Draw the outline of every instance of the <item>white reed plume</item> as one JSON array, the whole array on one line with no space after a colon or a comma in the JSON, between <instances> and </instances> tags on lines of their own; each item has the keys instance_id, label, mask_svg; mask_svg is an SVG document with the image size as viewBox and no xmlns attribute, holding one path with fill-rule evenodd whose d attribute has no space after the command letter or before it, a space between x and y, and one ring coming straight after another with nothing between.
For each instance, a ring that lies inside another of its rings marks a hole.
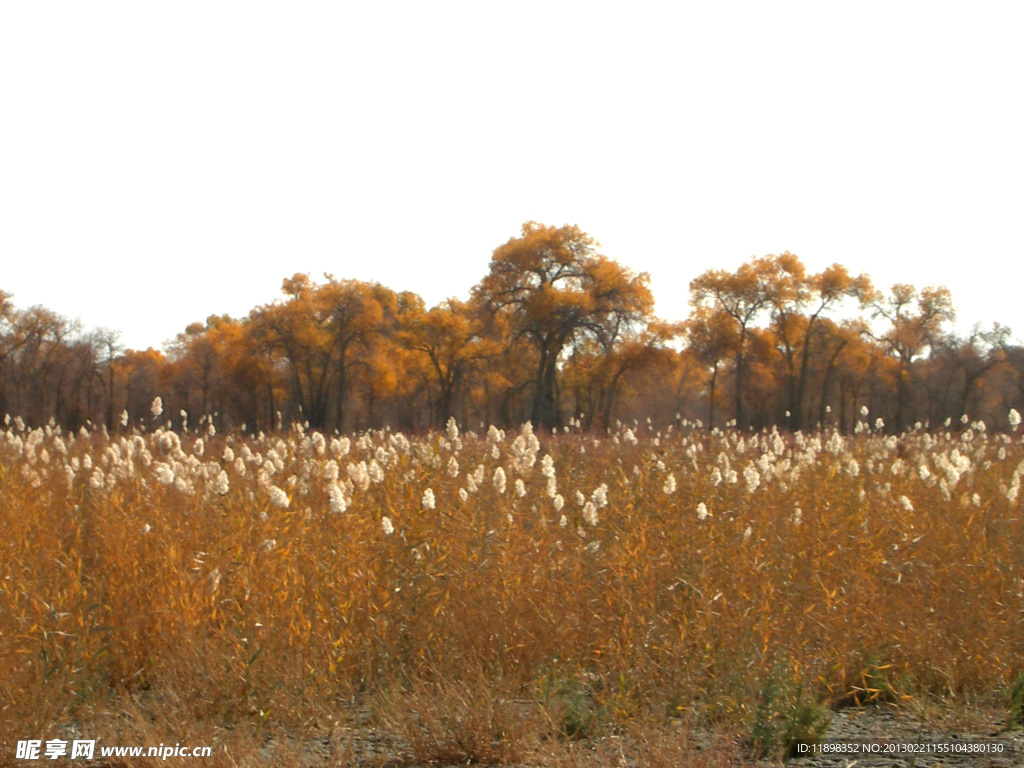
<instances>
[{"instance_id":1,"label":"white reed plume","mask_svg":"<svg viewBox=\"0 0 1024 768\"><path fill-rule=\"evenodd\" d=\"M342 487L336 482L332 482L328 488L330 511L334 514L340 514L345 512L347 508L347 504Z\"/></svg>"},{"instance_id":2,"label":"white reed plume","mask_svg":"<svg viewBox=\"0 0 1024 768\"><path fill-rule=\"evenodd\" d=\"M495 471L493 477L493 485L498 494L504 494L506 487L506 475L503 468L499 466Z\"/></svg>"},{"instance_id":3,"label":"white reed plume","mask_svg":"<svg viewBox=\"0 0 1024 768\"><path fill-rule=\"evenodd\" d=\"M280 508L288 508L290 503L288 496L281 488L271 485L269 488L270 499L273 506Z\"/></svg>"},{"instance_id":4,"label":"white reed plume","mask_svg":"<svg viewBox=\"0 0 1024 768\"><path fill-rule=\"evenodd\" d=\"M392 535L395 530L393 523L389 517L384 516L381 521L382 530L385 535Z\"/></svg>"},{"instance_id":5,"label":"white reed plume","mask_svg":"<svg viewBox=\"0 0 1024 768\"><path fill-rule=\"evenodd\" d=\"M174 481L174 470L167 464L159 461L155 466L156 477L159 482L164 485L171 485Z\"/></svg>"},{"instance_id":6,"label":"white reed plume","mask_svg":"<svg viewBox=\"0 0 1024 768\"><path fill-rule=\"evenodd\" d=\"M743 472L743 476L747 486L747 492L751 493L759 487L761 481L761 477L755 465L751 463L747 465Z\"/></svg>"},{"instance_id":7,"label":"white reed plume","mask_svg":"<svg viewBox=\"0 0 1024 768\"><path fill-rule=\"evenodd\" d=\"M361 461L357 464L349 463L347 469L349 476L359 490L364 492L369 488L370 480L367 469L366 461Z\"/></svg>"},{"instance_id":8,"label":"white reed plume","mask_svg":"<svg viewBox=\"0 0 1024 768\"><path fill-rule=\"evenodd\" d=\"M550 479L555 478L555 468L553 460L550 454L545 454L541 461L541 473L543 477Z\"/></svg>"},{"instance_id":9,"label":"white reed plume","mask_svg":"<svg viewBox=\"0 0 1024 768\"><path fill-rule=\"evenodd\" d=\"M422 508L427 511L434 510L436 506L436 501L434 493L431 488L427 488L424 492L421 501Z\"/></svg>"}]
</instances>

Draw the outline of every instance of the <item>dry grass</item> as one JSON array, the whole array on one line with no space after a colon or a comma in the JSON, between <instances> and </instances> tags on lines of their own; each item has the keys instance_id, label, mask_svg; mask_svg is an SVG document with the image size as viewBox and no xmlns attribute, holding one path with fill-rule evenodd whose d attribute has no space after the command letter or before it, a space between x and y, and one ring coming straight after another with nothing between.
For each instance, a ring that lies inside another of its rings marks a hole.
<instances>
[{"instance_id":1,"label":"dry grass","mask_svg":"<svg viewBox=\"0 0 1024 768\"><path fill-rule=\"evenodd\" d=\"M773 679L810 702L835 706L930 699L992 700L1024 671L1024 527L1016 492L1024 467L1021 440L969 430L961 434L744 436L680 429L654 434L477 436L406 438L385 432L364 435L348 444L298 432L258 437L155 434L108 437L11 428L0 434L0 746L10 756L18 738L46 738L72 726L112 743L213 743L225 765L301 762L311 740L353 725L366 706L374 713L365 726L395 735L367 760L511 763L527 760L553 765L601 764L603 751L619 749L626 764L653 765L695 761L697 739L670 736L679 725L751 740L758 720L793 717L772 696ZM366 748L349 740L318 756L345 764ZM564 506L556 511L540 459L547 453ZM271 485L287 495L288 507L274 505ZM507 476L504 493L492 481L499 466ZM267 755L294 743L294 758ZM432 489L436 508L423 508L425 489ZM593 492L607 483L607 507Z\"/></svg>"},{"instance_id":2,"label":"dry grass","mask_svg":"<svg viewBox=\"0 0 1024 768\"><path fill-rule=\"evenodd\" d=\"M475 675L468 679L459 677L417 682L408 691L386 692L377 697L377 726L397 736L407 747L405 751L410 763L495 764L520 762L535 749L540 740L551 736L551 729L535 701L517 698L523 686Z\"/></svg>"}]
</instances>

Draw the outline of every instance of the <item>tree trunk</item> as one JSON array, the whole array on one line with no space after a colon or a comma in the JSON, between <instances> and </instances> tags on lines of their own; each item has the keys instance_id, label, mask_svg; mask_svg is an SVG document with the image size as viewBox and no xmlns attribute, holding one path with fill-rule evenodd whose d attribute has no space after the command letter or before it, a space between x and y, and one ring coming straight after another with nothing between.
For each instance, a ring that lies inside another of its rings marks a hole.
<instances>
[{"instance_id":1,"label":"tree trunk","mask_svg":"<svg viewBox=\"0 0 1024 768\"><path fill-rule=\"evenodd\" d=\"M740 334L738 348L735 359L736 364L735 401L735 417L737 429L745 429L747 420L743 408L743 388L745 376L745 356L744 352L746 333L746 328L743 327Z\"/></svg>"},{"instance_id":2,"label":"tree trunk","mask_svg":"<svg viewBox=\"0 0 1024 768\"><path fill-rule=\"evenodd\" d=\"M555 399L555 387L557 371L557 352L549 349L547 344L542 344L540 350L540 357L535 384L535 390L533 403L531 411L531 420L535 427L552 428L559 426L557 406Z\"/></svg>"},{"instance_id":3,"label":"tree trunk","mask_svg":"<svg viewBox=\"0 0 1024 768\"><path fill-rule=\"evenodd\" d=\"M708 429L714 429L715 411L715 400L718 370L718 363L716 362L713 368L713 371L710 383L709 402L709 418Z\"/></svg>"}]
</instances>

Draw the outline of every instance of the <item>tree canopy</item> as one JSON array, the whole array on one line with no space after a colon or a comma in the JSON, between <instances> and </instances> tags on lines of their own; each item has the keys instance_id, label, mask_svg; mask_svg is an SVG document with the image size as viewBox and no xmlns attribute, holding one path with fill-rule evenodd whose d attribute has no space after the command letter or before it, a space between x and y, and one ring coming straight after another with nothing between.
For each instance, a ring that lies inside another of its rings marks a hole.
<instances>
[{"instance_id":1,"label":"tree canopy","mask_svg":"<svg viewBox=\"0 0 1024 768\"><path fill-rule=\"evenodd\" d=\"M69 427L155 424L148 405L159 394L166 405L160 421L188 421L189 426L265 430L295 420L325 430L349 431L388 426L415 430L442 427L451 417L466 425L516 425L527 421L552 430L570 421L601 429L619 420L663 425L684 418L715 428L733 424L746 429L777 425L794 430L829 424L853 431L865 406L893 432L921 422L936 425L966 415L1003 428L1010 408L1024 411L1024 352L1006 327L976 328L965 337L951 331L955 303L948 287L898 284L885 291L836 263L815 274L793 253L755 257L731 269L717 268L696 276L689 285L689 315L684 323L668 323L656 317L648 278L601 254L595 239L575 226L525 222L519 234L494 249L485 273L466 299L452 297L431 308L416 293L396 291L379 283L299 273L283 279L280 299L255 308L243 319L216 314L186 327L165 350L125 350L114 330L84 330L46 307L17 308L15 298L0 290L0 412L38 425L53 420Z\"/></svg>"},{"instance_id":2,"label":"tree canopy","mask_svg":"<svg viewBox=\"0 0 1024 768\"><path fill-rule=\"evenodd\" d=\"M492 313L504 315L514 336L527 339L536 353L531 420L544 427L557 427L561 421L556 395L557 371L563 352L587 338L592 339L608 352L626 335L651 319L653 301L646 274L636 274L596 252L597 242L574 226L552 227L527 221L518 237L495 249L488 273L474 290L474 299Z\"/></svg>"}]
</instances>

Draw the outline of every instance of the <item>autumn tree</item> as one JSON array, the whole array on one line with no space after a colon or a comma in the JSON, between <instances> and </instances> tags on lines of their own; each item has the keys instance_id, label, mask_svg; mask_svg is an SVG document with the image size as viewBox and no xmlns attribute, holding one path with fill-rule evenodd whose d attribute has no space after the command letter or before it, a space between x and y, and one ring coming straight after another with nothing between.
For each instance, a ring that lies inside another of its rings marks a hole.
<instances>
[{"instance_id":1,"label":"autumn tree","mask_svg":"<svg viewBox=\"0 0 1024 768\"><path fill-rule=\"evenodd\" d=\"M334 403L333 422L341 427L345 421L345 404L349 394L352 358L358 348L367 344L370 337L383 323L388 288L353 280L337 280L328 274L325 285L318 285L305 274L297 274L283 281L282 289L287 299L254 309L250 317L255 333L267 352L278 355L287 367L296 397L306 420L314 427L322 428L328 425L330 404Z\"/></svg>"},{"instance_id":2,"label":"autumn tree","mask_svg":"<svg viewBox=\"0 0 1024 768\"><path fill-rule=\"evenodd\" d=\"M243 424L256 429L262 424L271 425L275 407L281 400L281 377L275 374L272 356L263 352L253 335L253 324L223 315L211 315L204 323L191 323L168 347L168 359L172 387L179 395L181 408L200 417L206 416L222 424Z\"/></svg>"},{"instance_id":3,"label":"autumn tree","mask_svg":"<svg viewBox=\"0 0 1024 768\"><path fill-rule=\"evenodd\" d=\"M1017 345L1008 345L998 351L1003 364L996 369L1001 375L998 382L993 388L996 393L998 408L997 422L1004 427L1008 424L1007 415L1010 408L1014 408L1020 413L1024 413L1024 347Z\"/></svg>"},{"instance_id":4,"label":"autumn tree","mask_svg":"<svg viewBox=\"0 0 1024 768\"><path fill-rule=\"evenodd\" d=\"M888 380L890 374L892 359L887 356L882 348L864 332L867 326L861 320L837 326L826 322L818 338L822 346L822 353L828 357L822 388L821 422L826 422L825 415L834 402L838 416L838 425L841 431L848 433L859 418L858 410L870 397L871 392L876 390ZM837 383L835 395L830 395L833 380Z\"/></svg>"},{"instance_id":5,"label":"autumn tree","mask_svg":"<svg viewBox=\"0 0 1024 768\"><path fill-rule=\"evenodd\" d=\"M928 287L919 291L914 286L906 284L895 284L888 295L878 295L872 303L874 317L886 320L889 327L879 336L874 337L898 362L896 397L895 430L902 430L906 425L906 416L912 373L912 361L940 338L943 325L954 320L955 316L951 293L947 287Z\"/></svg>"},{"instance_id":6,"label":"autumn tree","mask_svg":"<svg viewBox=\"0 0 1024 768\"><path fill-rule=\"evenodd\" d=\"M535 376L539 356L535 345L525 337L512 333L507 317L495 314L484 306L480 314L483 337L491 351L476 361L467 384L469 395L468 403L462 404L482 421L481 427L491 423L511 425L520 423L528 417L532 403L529 391Z\"/></svg>"},{"instance_id":7,"label":"autumn tree","mask_svg":"<svg viewBox=\"0 0 1024 768\"><path fill-rule=\"evenodd\" d=\"M851 276L846 268L838 264L834 264L821 272L808 277L805 283L805 289L801 297L810 311L808 315L801 346L802 350L795 402L792 407L794 416L793 429L800 429L804 427L806 397L811 359L812 337L820 331L827 311L831 311L845 299L854 297L862 305L874 298L875 290L869 277L865 274Z\"/></svg>"},{"instance_id":8,"label":"autumn tree","mask_svg":"<svg viewBox=\"0 0 1024 768\"><path fill-rule=\"evenodd\" d=\"M682 333L680 325L653 320L643 328L624 336L610 348L605 348L591 340L575 345L565 367L565 373L574 396L576 414L583 413L585 425L604 427L611 425L622 395L631 377L641 378L644 372L652 370L669 371L674 363L672 350L669 344Z\"/></svg>"},{"instance_id":9,"label":"autumn tree","mask_svg":"<svg viewBox=\"0 0 1024 768\"><path fill-rule=\"evenodd\" d=\"M371 339L384 324L386 316L392 328L398 311L398 299L395 292L377 283L367 283L355 280L339 280L327 274L327 282L320 291L322 301L328 313L326 329L336 350L336 403L335 424L344 429L346 417L345 408L350 388L350 371L353 358L360 349L368 349Z\"/></svg>"},{"instance_id":10,"label":"autumn tree","mask_svg":"<svg viewBox=\"0 0 1024 768\"><path fill-rule=\"evenodd\" d=\"M443 426L453 414L456 395L464 389L472 367L481 360L497 353L497 344L483 334L483 326L475 307L454 297L428 310L407 317L399 338L408 349L427 358L431 385L437 388L434 426Z\"/></svg>"},{"instance_id":11,"label":"autumn tree","mask_svg":"<svg viewBox=\"0 0 1024 768\"><path fill-rule=\"evenodd\" d=\"M817 400L817 409L816 422L818 426L826 424L833 405L837 405L839 423L842 425L842 409L838 403L833 403L833 395L839 375L840 357L845 351L852 347L856 350L847 356L846 361L858 359L864 363L863 371L868 367L867 356L858 358L858 354L866 345L861 331L866 327L861 320L849 320L839 324L828 318L822 317L817 320L816 331L808 340L810 351L805 365L809 368L813 367L819 383L816 394Z\"/></svg>"},{"instance_id":12,"label":"autumn tree","mask_svg":"<svg viewBox=\"0 0 1024 768\"><path fill-rule=\"evenodd\" d=\"M735 273L720 269L708 270L690 283L691 304L695 311L702 306L717 309L730 318L735 330L736 340L734 346L735 391L734 396L736 422L743 429L749 424L744 408L744 391L746 374L748 338L758 316L767 311L775 294L778 290L777 282L780 270L784 271L790 267L771 255L746 261Z\"/></svg>"},{"instance_id":13,"label":"autumn tree","mask_svg":"<svg viewBox=\"0 0 1024 768\"><path fill-rule=\"evenodd\" d=\"M925 374L932 406L930 410L933 418L938 419L941 413L957 416L969 413L971 404L981 388L988 373L1007 360L1006 351L1009 347L1010 329L995 322L989 330L984 330L977 324L966 337L951 333L940 336L933 344L933 353L928 360L929 365Z\"/></svg>"},{"instance_id":14,"label":"autumn tree","mask_svg":"<svg viewBox=\"0 0 1024 768\"><path fill-rule=\"evenodd\" d=\"M5 393L8 403L15 411L38 423L44 421L53 410L54 382L62 376L62 353L68 344L77 334L77 326L56 313L41 306L35 306L11 314L2 354L5 367Z\"/></svg>"},{"instance_id":15,"label":"autumn tree","mask_svg":"<svg viewBox=\"0 0 1024 768\"><path fill-rule=\"evenodd\" d=\"M52 409L41 414L46 421L52 416L60 423L72 429L78 429L88 417L83 397L88 390L89 384L95 375L97 363L95 351L89 335L73 335L55 349L55 375L52 383L53 391Z\"/></svg>"},{"instance_id":16,"label":"autumn tree","mask_svg":"<svg viewBox=\"0 0 1024 768\"><path fill-rule=\"evenodd\" d=\"M171 342L168 355L171 365L176 367L174 378L185 392L183 408L187 411L192 411L189 395L194 390L199 395L197 406L200 415L207 415L210 411L213 394L218 376L222 367L213 331L220 319L212 315L205 325L201 323L192 323Z\"/></svg>"},{"instance_id":17,"label":"autumn tree","mask_svg":"<svg viewBox=\"0 0 1024 768\"><path fill-rule=\"evenodd\" d=\"M150 348L144 351L128 350L114 359L115 379L115 387L123 393L123 410L140 417L148 416L150 407L155 397L165 392L168 381L167 359L162 352ZM168 408L161 420L172 420L176 414Z\"/></svg>"},{"instance_id":18,"label":"autumn tree","mask_svg":"<svg viewBox=\"0 0 1024 768\"><path fill-rule=\"evenodd\" d=\"M866 276L853 276L838 263L812 275L791 252L754 258L734 272L710 270L690 283L692 310L682 330L654 319L648 281L600 254L593 239L572 225L558 228L527 222L518 236L494 250L488 272L466 301L451 299L429 310L417 294L328 275L320 284L299 273L283 281L283 299L254 309L245 320L216 315L187 327L166 350L122 351L116 331L85 332L43 306L20 310L0 290L0 409L38 425L53 417L66 426L115 425L123 408L142 427L176 420L183 409L194 427L204 414L226 428L272 429L282 417L307 421L315 428L348 430L393 425L402 430L441 426L451 416L467 424L517 424L530 417L539 428L557 425L568 407L593 429L621 420L704 420L713 428L732 415L741 428L777 424L800 430L815 421L852 429L864 405L894 431L918 419L935 424L964 412L1006 429L1008 409L1024 410L1024 353L1002 325L961 337L944 330L954 313L949 290L896 284L886 295L875 292ZM853 299L871 310L872 320L834 316ZM158 393L167 414L153 420L148 407Z\"/></svg>"},{"instance_id":19,"label":"autumn tree","mask_svg":"<svg viewBox=\"0 0 1024 768\"><path fill-rule=\"evenodd\" d=\"M527 339L537 352L537 360L533 380L532 422L540 426L551 427L559 425L560 415L555 395L560 357L566 348L588 337L609 349L624 334L650 319L653 303L646 274L636 274L598 253L595 240L575 226L566 225L559 228L528 222L523 225L521 235L494 250L488 273L474 289L474 297L492 312L505 315L514 336Z\"/></svg>"},{"instance_id":20,"label":"autumn tree","mask_svg":"<svg viewBox=\"0 0 1024 768\"><path fill-rule=\"evenodd\" d=\"M720 308L702 304L695 307L685 325L689 348L697 361L711 370L708 382L708 423L710 427L715 427L715 411L720 369L725 360L736 355L739 336L737 325L731 316Z\"/></svg>"},{"instance_id":21,"label":"autumn tree","mask_svg":"<svg viewBox=\"0 0 1024 768\"><path fill-rule=\"evenodd\" d=\"M13 331L18 314L10 294L0 290L0 413L7 413L9 408L8 391L8 382L13 361L13 357L24 341L16 337Z\"/></svg>"},{"instance_id":22,"label":"autumn tree","mask_svg":"<svg viewBox=\"0 0 1024 768\"><path fill-rule=\"evenodd\" d=\"M347 371L351 369L352 377L346 371L344 393L339 386L339 395L345 394L340 403L349 403L352 417L358 411L359 421L349 418L339 409L338 424L344 428L365 428L398 419L400 412L402 424L411 424L408 415L410 409L399 401L415 398L420 388L417 383L416 361L398 340L404 328L426 310L422 298L413 292L398 292L377 283L362 283L363 295L362 312L350 315L346 329L352 335L351 357L342 360Z\"/></svg>"},{"instance_id":23,"label":"autumn tree","mask_svg":"<svg viewBox=\"0 0 1024 768\"><path fill-rule=\"evenodd\" d=\"M807 387L810 368L811 338L818 330L826 312L833 310L846 298L857 298L863 303L874 299L874 291L867 275L851 276L844 266L834 264L819 273L808 275L804 266L796 256L787 252L778 257L769 257L777 266L772 279L766 286L769 297L771 323L786 370L786 406L788 426L795 430L804 427Z\"/></svg>"},{"instance_id":24,"label":"autumn tree","mask_svg":"<svg viewBox=\"0 0 1024 768\"><path fill-rule=\"evenodd\" d=\"M125 350L120 341L120 332L112 329L102 328L95 330L91 336L92 345L97 351L103 371L101 379L104 387L106 400L105 421L108 429L113 429L115 422L115 384L114 380L115 366L115 359ZM97 373L101 373L98 368Z\"/></svg>"},{"instance_id":25,"label":"autumn tree","mask_svg":"<svg viewBox=\"0 0 1024 768\"><path fill-rule=\"evenodd\" d=\"M801 428L807 415L809 379L812 368L812 342L828 312L837 308L845 298L858 298L862 303L874 297L868 276L851 276L843 266L835 264L816 274L808 274L805 266L795 254L785 253L751 259L734 272L719 269L707 271L691 283L691 302L690 333L697 352L712 368L712 389L717 379L717 366L727 345L733 356L735 418L742 427L749 425L745 397L748 393L748 378L753 332L757 331L758 358L755 362L764 375L771 375L784 390L780 398L788 426L793 429ZM758 380L759 410L764 414L765 381ZM767 318L770 335L762 334L757 322ZM768 342L777 351L777 359L768 353Z\"/></svg>"},{"instance_id":26,"label":"autumn tree","mask_svg":"<svg viewBox=\"0 0 1024 768\"><path fill-rule=\"evenodd\" d=\"M321 299L316 285L305 274L297 274L282 282L282 291L287 299L259 307L252 312L249 318L263 353L280 357L289 372L294 394L303 413L313 427L321 428L325 425L329 384L336 352L328 327L331 311Z\"/></svg>"},{"instance_id":27,"label":"autumn tree","mask_svg":"<svg viewBox=\"0 0 1024 768\"><path fill-rule=\"evenodd\" d=\"M271 425L284 391L282 378L276 368L273 359L262 353L259 340L252 323L244 320L220 321L207 332L212 338L213 344L218 351L221 390L217 392L219 396L218 405L228 423L243 424L257 430L263 425Z\"/></svg>"}]
</instances>

